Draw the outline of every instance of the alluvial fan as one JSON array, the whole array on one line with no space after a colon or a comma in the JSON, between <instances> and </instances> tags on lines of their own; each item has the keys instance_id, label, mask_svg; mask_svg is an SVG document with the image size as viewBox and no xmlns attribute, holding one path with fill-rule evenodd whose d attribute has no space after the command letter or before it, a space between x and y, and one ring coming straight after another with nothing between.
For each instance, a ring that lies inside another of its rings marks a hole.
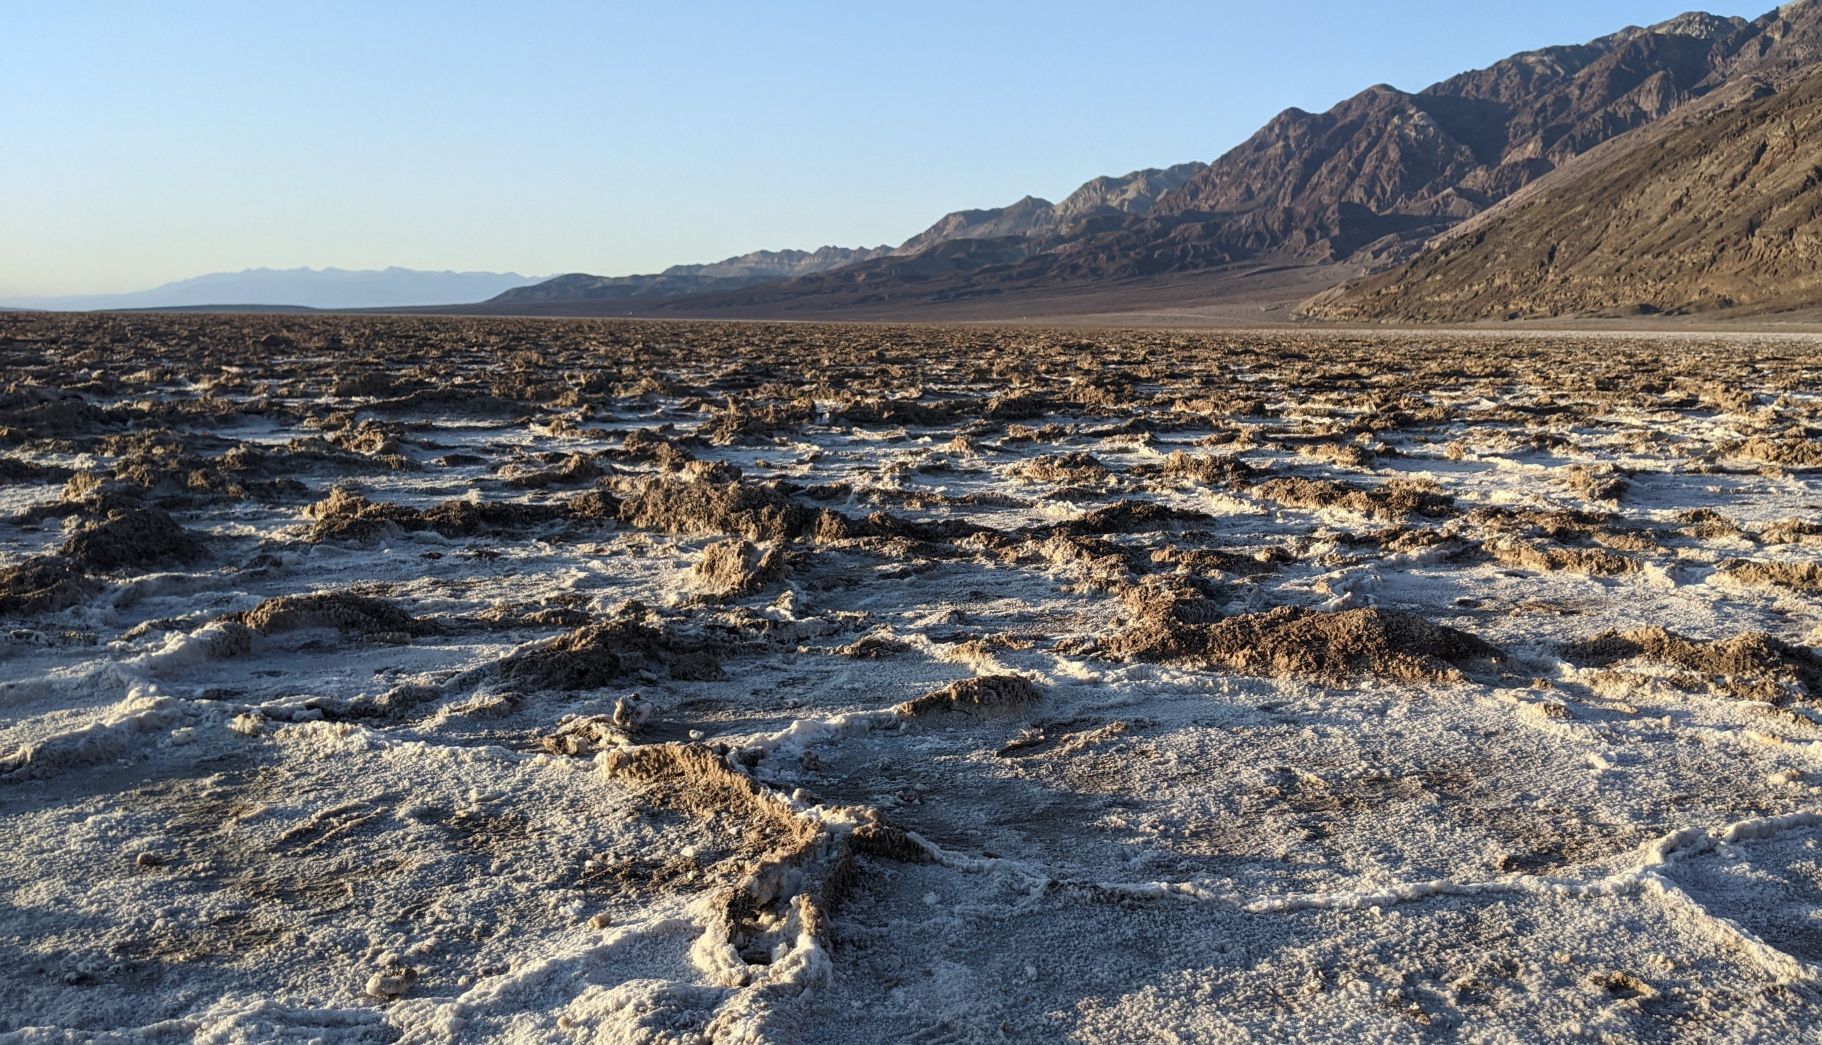
<instances>
[{"instance_id":1,"label":"alluvial fan","mask_svg":"<svg viewBox=\"0 0 1822 1045\"><path fill-rule=\"evenodd\" d=\"M0 1036L802 1042L1363 1037L1371 1040L1800 1039L1822 1011L1822 754L1822 353L1814 340L1778 336L1140 332L368 318L0 315L0 947Z\"/></svg>"}]
</instances>

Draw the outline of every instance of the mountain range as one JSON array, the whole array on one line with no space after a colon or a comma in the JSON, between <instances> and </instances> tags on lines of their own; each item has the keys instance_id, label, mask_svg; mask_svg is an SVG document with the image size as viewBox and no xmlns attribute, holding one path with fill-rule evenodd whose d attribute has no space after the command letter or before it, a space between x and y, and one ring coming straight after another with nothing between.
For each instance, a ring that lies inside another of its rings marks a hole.
<instances>
[{"instance_id":1,"label":"mountain range","mask_svg":"<svg viewBox=\"0 0 1822 1045\"><path fill-rule=\"evenodd\" d=\"M675 265L657 274L610 277L576 273L559 276L538 284L505 291L493 300L504 304L530 304L553 301L614 301L642 298L678 296L737 288L825 271L891 253L890 247L850 248L826 246L811 253L799 250L758 251L712 263Z\"/></svg>"},{"instance_id":2,"label":"mountain range","mask_svg":"<svg viewBox=\"0 0 1822 1045\"><path fill-rule=\"evenodd\" d=\"M1716 315L1822 308L1822 153L1822 0L1798 0L1752 20L1694 12L1580 43L1527 51L1412 92L1376 84L1320 113L1289 108L1221 156L1091 179L1057 203L1029 195L1002 207L953 211L896 246L763 251L631 277L571 273L539 281L513 274L261 269L199 277L133 295L0 301L0 307L138 308L247 303L485 313L766 318L998 318L1162 308L1211 310L1228 304L1241 319L1453 322L1517 317L1699 312Z\"/></svg>"},{"instance_id":3,"label":"mountain range","mask_svg":"<svg viewBox=\"0 0 1822 1045\"><path fill-rule=\"evenodd\" d=\"M0 306L55 310L155 309L229 305L258 305L332 309L375 308L416 305L454 305L494 296L511 288L539 282L542 277L528 277L515 273L428 271L391 267L380 270L347 270L335 268L250 269L237 272L214 273L168 283L149 290L117 294L25 297L0 300Z\"/></svg>"},{"instance_id":4,"label":"mountain range","mask_svg":"<svg viewBox=\"0 0 1822 1045\"><path fill-rule=\"evenodd\" d=\"M1628 27L1592 41L1528 51L1413 92L1373 85L1322 113L1287 109L1240 145L1214 159L1094 179L1056 205L1030 195L1004 207L952 212L890 251L876 248L788 272L705 278L709 265L634 281L572 276L507 294L488 304L564 312L673 315L951 314L980 304L1008 314L1081 288L1106 301L1175 286L1182 301L1234 295L1264 274L1295 270L1302 276L1276 280L1285 296L1361 279L1312 299L1307 315L1354 319L1457 319L1568 313L1714 310L1747 303L1774 308L1822 304L1790 283L1787 272L1802 267L1819 219L1803 207L1804 85L1822 57L1822 0L1800 0L1752 20L1694 12L1647 27ZM1632 207L1626 220L1596 225L1618 203L1613 180L1625 176L1629 201L1662 199L1656 212ZM1737 175L1717 182L1703 157L1723 148L1744 150ZM1760 131L1783 134L1785 160L1749 164ZM1650 253L1671 244L1662 222L1675 214L1688 225L1672 237L1680 252L1668 260ZM1779 265L1760 264L1777 252L1744 239L1787 236ZM1551 292L1524 290L1510 266L1528 267ZM1684 157L1671 169L1645 150L1671 150ZM1728 275L1708 287L1702 274L1718 264ZM1604 272L1598 292L1585 278L1591 266ZM1756 201L1769 193L1776 220Z\"/></svg>"},{"instance_id":5,"label":"mountain range","mask_svg":"<svg viewBox=\"0 0 1822 1045\"><path fill-rule=\"evenodd\" d=\"M1458 228L1407 262L1315 298L1306 309L1322 319L1455 322L1589 314L1626 315L1663 313L1759 315L1810 308L1822 302L1822 182L1822 70L1776 92L1760 85L1742 100L1689 113L1616 148L1587 156L1570 177L1553 180Z\"/></svg>"}]
</instances>

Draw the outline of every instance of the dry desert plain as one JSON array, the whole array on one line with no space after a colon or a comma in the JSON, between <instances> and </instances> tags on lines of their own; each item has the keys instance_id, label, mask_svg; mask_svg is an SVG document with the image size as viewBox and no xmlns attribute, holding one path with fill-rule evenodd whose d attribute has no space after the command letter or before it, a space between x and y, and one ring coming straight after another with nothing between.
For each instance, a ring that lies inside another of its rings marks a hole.
<instances>
[{"instance_id":1,"label":"dry desert plain","mask_svg":"<svg viewBox=\"0 0 1822 1045\"><path fill-rule=\"evenodd\" d=\"M1815 1035L1822 992L1822 339L1738 334L1098 330L292 316L0 315L0 987L0 1037L36 1040L1089 1041L1288 1039L1793 1040Z\"/></svg>"}]
</instances>

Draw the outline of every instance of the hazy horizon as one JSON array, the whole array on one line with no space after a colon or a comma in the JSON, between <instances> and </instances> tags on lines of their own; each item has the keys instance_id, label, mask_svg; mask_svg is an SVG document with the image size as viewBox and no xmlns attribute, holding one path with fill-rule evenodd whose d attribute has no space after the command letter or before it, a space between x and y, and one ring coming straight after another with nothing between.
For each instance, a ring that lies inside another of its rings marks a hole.
<instances>
[{"instance_id":1,"label":"hazy horizon","mask_svg":"<svg viewBox=\"0 0 1822 1045\"><path fill-rule=\"evenodd\" d=\"M1307 3L1291 18L1261 5L1153 4L1101 31L1079 29L1106 9L1071 5L1006 5L984 12L952 4L902 11L808 6L655 10L546 3L502 25L491 8L333 5L257 10L222 4L104 10L34 3L15 13L19 38L37 41L0 72L18 157L0 181L13 204L0 230L11 247L0 261L0 299L132 292L208 273L296 267L624 275L759 251L901 242L950 210L1003 205L1029 193L1056 200L1094 176L1217 157L1290 105L1318 112L1376 82L1412 90L1523 49L1578 41L1676 16L1688 7L1645 0L1550 1L1521 10L1414 3L1399 17L1351 4ZM1725 6L1714 14L1763 14Z\"/></svg>"}]
</instances>

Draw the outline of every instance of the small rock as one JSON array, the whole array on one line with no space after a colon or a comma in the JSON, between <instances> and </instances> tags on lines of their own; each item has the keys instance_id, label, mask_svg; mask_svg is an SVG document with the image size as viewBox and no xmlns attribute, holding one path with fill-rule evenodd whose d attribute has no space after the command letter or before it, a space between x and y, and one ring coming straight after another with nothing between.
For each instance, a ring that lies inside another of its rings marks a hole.
<instances>
[{"instance_id":1,"label":"small rock","mask_svg":"<svg viewBox=\"0 0 1822 1045\"><path fill-rule=\"evenodd\" d=\"M365 993L370 997L382 1000L389 1000L402 996L418 978L419 974L416 969L407 967L393 967L388 970L376 973L366 982Z\"/></svg>"}]
</instances>

